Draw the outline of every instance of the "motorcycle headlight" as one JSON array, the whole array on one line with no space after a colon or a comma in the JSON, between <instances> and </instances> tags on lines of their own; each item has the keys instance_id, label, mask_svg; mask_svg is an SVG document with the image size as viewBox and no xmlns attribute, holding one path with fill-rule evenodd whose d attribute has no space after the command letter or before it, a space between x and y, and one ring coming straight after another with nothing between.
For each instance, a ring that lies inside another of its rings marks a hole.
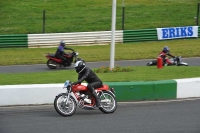
<instances>
[{"instance_id":1,"label":"motorcycle headlight","mask_svg":"<svg viewBox=\"0 0 200 133\"><path fill-rule=\"evenodd\" d=\"M78 54L80 53L76 52L76 56L78 56Z\"/></svg>"}]
</instances>

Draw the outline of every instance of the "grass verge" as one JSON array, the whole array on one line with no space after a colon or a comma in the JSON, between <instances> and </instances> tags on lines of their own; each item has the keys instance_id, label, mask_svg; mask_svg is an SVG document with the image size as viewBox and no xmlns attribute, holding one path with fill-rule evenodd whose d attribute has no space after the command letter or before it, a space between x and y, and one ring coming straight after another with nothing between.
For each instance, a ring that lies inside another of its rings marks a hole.
<instances>
[{"instance_id":1,"label":"grass verge","mask_svg":"<svg viewBox=\"0 0 200 133\"><path fill-rule=\"evenodd\" d=\"M103 81L104 82L119 82L140 81L146 81L165 80L176 79L187 78L200 77L200 67L193 66L181 67L175 66L171 66L165 67L161 69L157 69L155 66L150 67L144 66L140 67L135 66L130 68L134 70L130 72L122 72L102 73L97 73L97 74ZM0 85L7 85L26 84L41 84L60 83L64 83L66 79L67 80L76 81L77 79L77 73L73 70L63 70L59 71L51 71L47 72L31 73L10 74L1 74L0 77Z\"/></svg>"},{"instance_id":2,"label":"grass verge","mask_svg":"<svg viewBox=\"0 0 200 133\"><path fill-rule=\"evenodd\" d=\"M0 12L1 10L0 19L0 34L25 34L42 33L43 29L42 25L43 23L43 10L47 11L46 12L46 18L45 25L46 33L78 32L97 31L106 31L111 30L112 6L112 1L104 0L82 0L84 1L76 0L39 0L35 1L21 0L0 0ZM171 27L184 26L195 25L194 17L196 17L197 13L197 4L200 0L124 0L125 14L125 24L124 26L126 30L137 29L142 29L164 27ZM122 1L117 1L116 20L116 29L121 31L122 27Z\"/></svg>"},{"instance_id":3,"label":"grass verge","mask_svg":"<svg viewBox=\"0 0 200 133\"><path fill-rule=\"evenodd\" d=\"M182 39L178 40L159 41L145 42L130 43L120 44L116 44L115 47L115 60L128 60L149 59L155 59L164 46L168 45L172 54L177 56L188 57L200 57L200 47L199 43L200 39ZM0 66L11 65L36 64L45 64L47 60L45 57L46 52L47 53L55 53L55 52L57 48L4 48L0 49ZM99 45L95 46L72 46L70 47L79 52L79 57L83 58L86 62L108 61L110 60L110 45Z\"/></svg>"}]
</instances>

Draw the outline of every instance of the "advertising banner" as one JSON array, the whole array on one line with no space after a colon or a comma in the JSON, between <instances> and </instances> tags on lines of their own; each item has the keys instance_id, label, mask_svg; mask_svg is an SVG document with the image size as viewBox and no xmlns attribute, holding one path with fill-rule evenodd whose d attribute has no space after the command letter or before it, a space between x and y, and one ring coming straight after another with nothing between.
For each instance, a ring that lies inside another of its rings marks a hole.
<instances>
[{"instance_id":1,"label":"advertising banner","mask_svg":"<svg viewBox=\"0 0 200 133\"><path fill-rule=\"evenodd\" d=\"M198 26L186 26L184 27L178 27L162 28L157 28L157 34L158 40L172 39L183 38L194 37L198 37Z\"/></svg>"}]
</instances>

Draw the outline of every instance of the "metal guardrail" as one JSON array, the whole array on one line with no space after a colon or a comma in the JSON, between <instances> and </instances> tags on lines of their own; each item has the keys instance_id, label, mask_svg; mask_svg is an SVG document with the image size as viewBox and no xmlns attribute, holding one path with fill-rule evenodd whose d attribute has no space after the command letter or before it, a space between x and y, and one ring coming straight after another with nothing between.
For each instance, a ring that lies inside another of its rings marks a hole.
<instances>
[{"instance_id":1,"label":"metal guardrail","mask_svg":"<svg viewBox=\"0 0 200 133\"><path fill-rule=\"evenodd\" d=\"M6 35L0 35L0 48L8 48L13 47L11 48L16 47L28 47L28 41L27 34L10 34Z\"/></svg>"},{"instance_id":2,"label":"metal guardrail","mask_svg":"<svg viewBox=\"0 0 200 133\"><path fill-rule=\"evenodd\" d=\"M61 33L43 34L28 34L28 47L37 47L52 46L56 46L59 44L60 40L65 40L66 44L69 45L75 45L100 44L109 44L111 41L111 31L101 31L97 32L83 32L65 33ZM123 43L123 31L116 31L115 34L115 42L118 43Z\"/></svg>"},{"instance_id":3,"label":"metal guardrail","mask_svg":"<svg viewBox=\"0 0 200 133\"><path fill-rule=\"evenodd\" d=\"M141 30L124 30L123 35L123 42L125 43L129 42L133 42L148 41L155 41L159 39L157 37L157 33L156 29L143 29Z\"/></svg>"},{"instance_id":4,"label":"metal guardrail","mask_svg":"<svg viewBox=\"0 0 200 133\"><path fill-rule=\"evenodd\" d=\"M198 28L198 38L200 38L200 25Z\"/></svg>"},{"instance_id":5,"label":"metal guardrail","mask_svg":"<svg viewBox=\"0 0 200 133\"><path fill-rule=\"evenodd\" d=\"M0 35L0 48L27 47L51 47L56 46L59 44L60 40L65 40L67 45L91 45L110 44L111 42L111 31L100 31L96 32L83 32L63 33L59 33L39 34L18 34L4 35ZM116 31L115 34L116 39L115 40L116 43L140 42L143 41L156 41L158 40L157 36L157 32L155 28L154 29L150 29L132 30ZM200 27L198 27L198 37L200 37Z\"/></svg>"}]
</instances>

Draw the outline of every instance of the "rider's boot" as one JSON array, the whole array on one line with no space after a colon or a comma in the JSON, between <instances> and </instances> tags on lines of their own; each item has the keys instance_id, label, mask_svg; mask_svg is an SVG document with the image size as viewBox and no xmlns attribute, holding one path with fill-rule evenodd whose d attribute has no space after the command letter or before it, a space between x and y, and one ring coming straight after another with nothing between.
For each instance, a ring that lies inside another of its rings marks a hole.
<instances>
[{"instance_id":1,"label":"rider's boot","mask_svg":"<svg viewBox=\"0 0 200 133\"><path fill-rule=\"evenodd\" d=\"M100 103L100 99L98 95L97 97L97 93L94 91L93 90L92 94L94 97L96 101L96 105L98 108L102 108L102 105Z\"/></svg>"}]
</instances>

